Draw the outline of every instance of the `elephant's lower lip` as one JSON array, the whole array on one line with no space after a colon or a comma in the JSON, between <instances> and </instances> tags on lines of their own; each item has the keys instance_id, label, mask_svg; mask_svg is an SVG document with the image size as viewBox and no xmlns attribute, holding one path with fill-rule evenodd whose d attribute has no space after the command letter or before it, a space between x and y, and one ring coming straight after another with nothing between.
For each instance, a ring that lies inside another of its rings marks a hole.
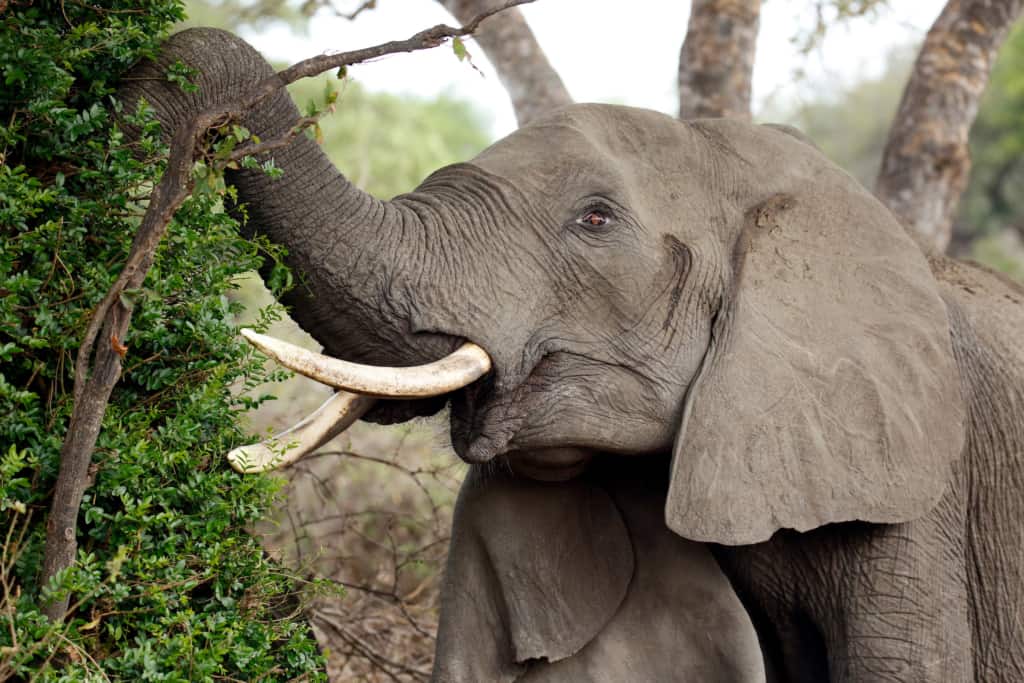
<instances>
[{"instance_id":1,"label":"elephant's lower lip","mask_svg":"<svg viewBox=\"0 0 1024 683\"><path fill-rule=\"evenodd\" d=\"M594 454L584 449L567 447L565 448L551 448L526 451L513 451L509 453L509 461L512 471L532 479L542 481L564 481L574 478L583 472Z\"/></svg>"}]
</instances>

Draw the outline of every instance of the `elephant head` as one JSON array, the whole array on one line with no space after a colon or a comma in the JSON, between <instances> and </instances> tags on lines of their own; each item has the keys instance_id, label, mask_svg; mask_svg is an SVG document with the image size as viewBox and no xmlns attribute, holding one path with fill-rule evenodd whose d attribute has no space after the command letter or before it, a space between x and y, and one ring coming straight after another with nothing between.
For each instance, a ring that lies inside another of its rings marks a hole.
<instances>
[{"instance_id":1,"label":"elephant head","mask_svg":"<svg viewBox=\"0 0 1024 683\"><path fill-rule=\"evenodd\" d=\"M720 120L681 122L655 112L611 105L575 105L540 118L468 161L440 169L410 193L384 202L359 191L335 170L312 141L301 137L274 157L285 176L273 181L257 171L241 170L230 176L248 210L248 227L288 246L288 260L304 282L285 299L298 322L323 344L328 356L377 365L405 366L432 361L471 341L487 353L472 355L471 369L429 396L415 392L354 411L382 423L436 411L450 401L452 441L459 456L472 464L507 458L513 468L547 479L576 474L592 453L643 455L673 452L665 520L674 531L689 539L730 544L761 542L779 528L807 529L844 520L895 522L917 518L937 502L963 441L963 416L946 312L925 258L883 205L789 129ZM221 31L191 30L172 37L157 63L140 66L123 93L128 100L145 96L168 129L213 98L243 91L270 71L249 45ZM245 124L265 139L289 129L298 114L283 92L248 116ZM184 94L162 79L162 69L179 58L201 71L199 93ZM330 361L304 358L297 365L325 367Z\"/></svg>"}]
</instances>

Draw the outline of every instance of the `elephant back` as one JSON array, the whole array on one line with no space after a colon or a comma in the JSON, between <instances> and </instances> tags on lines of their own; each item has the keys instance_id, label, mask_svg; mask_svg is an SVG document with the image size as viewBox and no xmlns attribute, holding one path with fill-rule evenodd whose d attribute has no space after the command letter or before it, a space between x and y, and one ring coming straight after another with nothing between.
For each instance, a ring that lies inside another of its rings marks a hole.
<instances>
[{"instance_id":1,"label":"elephant back","mask_svg":"<svg viewBox=\"0 0 1024 683\"><path fill-rule=\"evenodd\" d=\"M1021 489L1024 484L1024 294L1022 285L977 264L937 257L931 263L950 313L952 345L959 369L968 415L967 441L962 465L968 474L967 492L971 514L967 515L965 535L968 576L976 627L985 629L983 637L976 633L975 670L986 673L985 680L1018 680L1024 664L1016 610L1024 599L1024 502Z\"/></svg>"}]
</instances>

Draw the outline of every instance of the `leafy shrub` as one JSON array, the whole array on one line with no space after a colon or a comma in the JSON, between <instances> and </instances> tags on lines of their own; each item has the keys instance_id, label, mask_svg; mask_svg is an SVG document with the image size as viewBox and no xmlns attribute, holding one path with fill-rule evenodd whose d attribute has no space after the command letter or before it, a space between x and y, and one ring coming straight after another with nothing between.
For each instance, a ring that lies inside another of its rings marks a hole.
<instances>
[{"instance_id":1,"label":"leafy shrub","mask_svg":"<svg viewBox=\"0 0 1024 683\"><path fill-rule=\"evenodd\" d=\"M258 267L275 249L239 238L235 221L216 209L217 195L198 195L187 202L171 226L143 288L130 294L136 307L123 372L105 415L79 520L77 563L45 587L39 585L47 513L72 405L74 358L92 311L113 282L124 262L150 188L161 173L164 152L145 113L124 113L145 130L139 148L147 158L140 161L116 126L113 90L119 78L137 60L151 54L183 11L178 1L11 2L0 15L0 337L0 680L323 680L323 663L302 613L295 579L270 562L247 530L276 499L278 485L268 478L236 475L228 469L222 455L243 441L235 417L255 401L232 398L231 385L264 382L268 374L237 338L232 320L237 308L227 297L235 275ZM69 594L70 607L63 623L48 623L40 608L51 596Z\"/></svg>"}]
</instances>

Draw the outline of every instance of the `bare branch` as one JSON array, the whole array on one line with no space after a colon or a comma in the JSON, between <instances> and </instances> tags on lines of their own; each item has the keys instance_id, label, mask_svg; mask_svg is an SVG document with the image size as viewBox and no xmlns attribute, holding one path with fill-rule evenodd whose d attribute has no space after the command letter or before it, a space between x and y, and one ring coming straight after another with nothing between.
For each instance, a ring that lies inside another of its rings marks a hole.
<instances>
[{"instance_id":1,"label":"bare branch","mask_svg":"<svg viewBox=\"0 0 1024 683\"><path fill-rule=\"evenodd\" d=\"M511 9L488 21L474 36L475 42L480 45L488 59L497 71L499 78L509 94L519 124L524 125L546 112L574 102L560 77L550 64L521 12ZM437 0L459 20L466 21L484 11L500 5L496 0Z\"/></svg>"}]
</instances>

